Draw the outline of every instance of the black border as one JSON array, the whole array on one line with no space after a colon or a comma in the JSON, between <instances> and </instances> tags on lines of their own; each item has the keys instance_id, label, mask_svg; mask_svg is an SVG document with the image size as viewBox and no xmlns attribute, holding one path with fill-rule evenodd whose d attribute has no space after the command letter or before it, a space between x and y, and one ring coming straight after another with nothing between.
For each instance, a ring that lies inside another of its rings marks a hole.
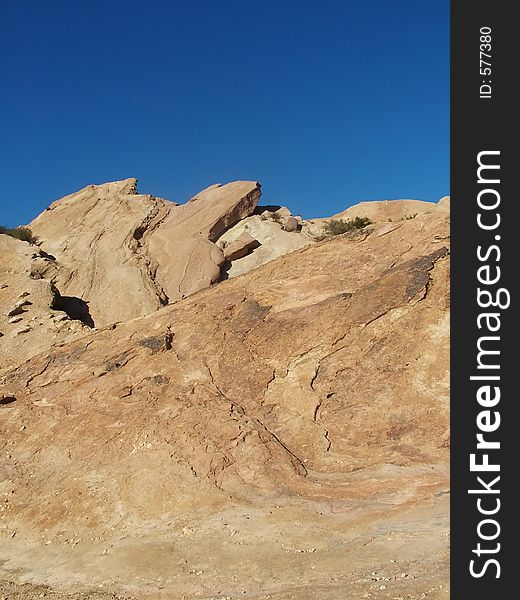
<instances>
[{"instance_id":1,"label":"black border","mask_svg":"<svg viewBox=\"0 0 520 600\"><path fill-rule=\"evenodd\" d=\"M451 205L452 225L451 352L451 597L457 600L499 600L520 597L519 586L513 578L520 569L515 565L517 520L513 512L518 502L515 497L517 459L520 455L520 430L516 415L519 393L513 386L513 375L518 351L515 347L515 298L512 288L518 267L514 263L520 241L520 219L515 220L518 192L512 189L519 169L513 164L519 152L514 147L518 120L512 102L518 103L515 90L518 70L515 59L520 54L516 48L519 27L513 15L515 4L507 1L455 0L451 3ZM477 260L476 246L489 246L497 233L501 236L499 263L502 276L499 286L511 290L511 307L501 312L500 349L501 400L499 406L501 425L495 436L501 443L501 449L493 451L492 459L500 462L500 490L501 508L496 517L501 527L499 552L494 556L500 562L500 577L495 579L496 569L490 567L482 578L473 578L469 570L469 561L477 556L472 552L478 541L477 526L482 517L476 507L476 496L468 494L468 490L475 488L476 474L470 472L469 455L475 452L478 414L481 409L476 400L476 392L480 384L469 380L476 372L477 315L482 311L477 304L477 268L483 264ZM496 186L501 198L500 208L501 220L500 231L484 232L477 225L477 196L482 187L477 180L477 155L484 150L500 150L500 184ZM480 27L492 28L492 98L480 98L479 89L484 78L480 73Z\"/></svg>"}]
</instances>

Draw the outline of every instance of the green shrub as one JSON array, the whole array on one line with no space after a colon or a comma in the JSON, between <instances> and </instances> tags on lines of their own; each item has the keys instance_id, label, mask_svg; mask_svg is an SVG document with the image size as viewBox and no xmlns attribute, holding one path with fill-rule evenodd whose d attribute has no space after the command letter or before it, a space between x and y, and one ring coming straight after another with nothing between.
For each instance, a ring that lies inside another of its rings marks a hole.
<instances>
[{"instance_id":1,"label":"green shrub","mask_svg":"<svg viewBox=\"0 0 520 600\"><path fill-rule=\"evenodd\" d=\"M336 219L338 220L330 219L325 225L324 230L325 236L333 236L340 235L347 232L363 228L371 224L371 220L365 217L356 217L353 219L348 220Z\"/></svg>"},{"instance_id":2,"label":"green shrub","mask_svg":"<svg viewBox=\"0 0 520 600\"><path fill-rule=\"evenodd\" d=\"M15 228L9 228L5 226L0 225L0 234L4 234L20 240L25 241L31 244L36 244L38 238L32 234L31 230L27 227L22 226Z\"/></svg>"}]
</instances>

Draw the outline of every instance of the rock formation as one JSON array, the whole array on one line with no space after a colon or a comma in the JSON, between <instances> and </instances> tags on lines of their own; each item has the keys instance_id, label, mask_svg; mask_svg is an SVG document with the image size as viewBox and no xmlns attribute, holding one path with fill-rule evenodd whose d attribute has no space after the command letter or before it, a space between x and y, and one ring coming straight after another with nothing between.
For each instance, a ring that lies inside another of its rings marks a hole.
<instances>
[{"instance_id":1,"label":"rock formation","mask_svg":"<svg viewBox=\"0 0 520 600\"><path fill-rule=\"evenodd\" d=\"M277 207L277 210L271 210L275 207L257 207L254 213L242 220L223 234L218 243L219 246L232 244L246 234L259 242L259 246L254 251L238 259L234 259L231 265L227 270L227 277L234 277L246 273L279 257L314 243L316 239L308 232L293 231L289 232L284 230L284 223L292 217L290 211L284 207Z\"/></svg>"},{"instance_id":2,"label":"rock formation","mask_svg":"<svg viewBox=\"0 0 520 600\"><path fill-rule=\"evenodd\" d=\"M260 196L260 186L254 182L234 182L223 186L213 185L182 205L151 196L137 194L137 183L134 178L97 186L91 185L54 203L29 225L42 247L55 257L60 267L55 276L55 283L62 293L89 301L91 317L97 327L149 314L162 306L191 294L217 281L224 258L222 252L214 243L223 232L253 211Z\"/></svg>"},{"instance_id":3,"label":"rock formation","mask_svg":"<svg viewBox=\"0 0 520 600\"><path fill-rule=\"evenodd\" d=\"M0 235L0 244L16 246L17 264L2 267L1 311L5 315L27 298L17 316L42 318L53 311L53 280L62 296L86 300L98 331L65 315L63 323L77 323L78 333L55 327L56 340L27 361L20 355L17 368L4 369L0 381L1 496L0 537L0 580L47 585L64 592L97 589L140 597L289 599L402 598L448 598L449 374L449 214L447 202L429 206L410 219L379 216L369 227L316 243L307 230L286 232L270 210L256 209L260 186L249 181L209 188L184 205L177 206L149 196L136 196L134 180L87 188L58 202L31 224L49 259L27 244ZM218 277L225 250L245 232L262 245L231 263L230 278L210 287ZM265 256L238 275L233 268L269 250L269 236L279 245L268 260ZM13 333L2 323L0 344ZM388 203L390 215L406 214ZM41 325L45 338L52 327Z\"/></svg>"},{"instance_id":4,"label":"rock formation","mask_svg":"<svg viewBox=\"0 0 520 600\"><path fill-rule=\"evenodd\" d=\"M56 268L54 258L27 243L5 235L0 235L0 373L5 369L16 366L31 357L47 350L53 345L59 345L85 334L89 329L88 305L77 298L63 297L51 281ZM49 279L44 279L42 273L48 274Z\"/></svg>"},{"instance_id":5,"label":"rock formation","mask_svg":"<svg viewBox=\"0 0 520 600\"><path fill-rule=\"evenodd\" d=\"M230 244L225 247L224 254L225 259L229 261L233 261L243 257L251 253L252 251L260 246L260 242L254 238L248 233L245 230L239 237Z\"/></svg>"}]
</instances>

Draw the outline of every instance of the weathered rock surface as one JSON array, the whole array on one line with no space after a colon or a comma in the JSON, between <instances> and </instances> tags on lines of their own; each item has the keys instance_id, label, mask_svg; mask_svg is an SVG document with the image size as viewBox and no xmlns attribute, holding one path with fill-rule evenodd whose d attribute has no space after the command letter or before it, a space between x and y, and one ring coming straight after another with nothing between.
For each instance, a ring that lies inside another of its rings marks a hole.
<instances>
[{"instance_id":1,"label":"weathered rock surface","mask_svg":"<svg viewBox=\"0 0 520 600\"><path fill-rule=\"evenodd\" d=\"M321 218L311 219L302 223L303 231L310 236L318 238L324 234L326 224L331 220L351 220L357 217L363 218L367 218L373 223L398 223L416 218L417 216L427 214L433 211L437 212L443 210L449 211L449 197L445 197L440 199L438 203L427 202L418 200L399 200L365 201L352 206L341 212L336 214L329 218Z\"/></svg>"},{"instance_id":2,"label":"weathered rock surface","mask_svg":"<svg viewBox=\"0 0 520 600\"><path fill-rule=\"evenodd\" d=\"M227 246L224 248L224 256L226 260L233 261L243 257L250 253L253 250L259 247L260 243L248 233L245 230L239 237Z\"/></svg>"},{"instance_id":3,"label":"weathered rock surface","mask_svg":"<svg viewBox=\"0 0 520 600\"><path fill-rule=\"evenodd\" d=\"M260 196L260 186L255 182L234 182L223 186L213 185L182 205L148 195L137 195L137 182L134 178L101 185L91 185L54 203L29 225L40 241L42 248L56 258L60 267L55 275L55 282L62 293L89 302L91 316L97 327L146 315L166 304L189 295L217 281L220 275L220 267L224 260L221 250L213 243L228 228L253 211Z\"/></svg>"},{"instance_id":4,"label":"weathered rock surface","mask_svg":"<svg viewBox=\"0 0 520 600\"><path fill-rule=\"evenodd\" d=\"M72 309L80 303L78 299L63 298L51 281L56 269L55 262L36 247L3 234L0 234L0 340L0 371L15 366L53 346L60 345L88 332L88 306L84 307L85 317ZM42 273L46 273L49 279L43 278Z\"/></svg>"},{"instance_id":5,"label":"weathered rock surface","mask_svg":"<svg viewBox=\"0 0 520 600\"><path fill-rule=\"evenodd\" d=\"M273 212L264 207L257 207L255 213L245 218L223 234L217 245L226 243L231 245L245 233L257 240L261 245L252 252L240 259L235 259L227 272L228 277L234 277L246 273L280 257L309 245L315 243L314 237L307 232L292 232L284 231L283 224L290 216L290 212L287 208L282 207Z\"/></svg>"},{"instance_id":6,"label":"weathered rock surface","mask_svg":"<svg viewBox=\"0 0 520 600\"><path fill-rule=\"evenodd\" d=\"M430 202L415 200L384 200L382 201L374 201L362 202L350 207L343 211L333 216L333 218L346 219L351 219L357 217L368 217L372 222L393 221L398 221L413 217L420 214L430 212L434 209L436 205Z\"/></svg>"},{"instance_id":7,"label":"weathered rock surface","mask_svg":"<svg viewBox=\"0 0 520 600\"><path fill-rule=\"evenodd\" d=\"M291 216L291 217L287 218L283 226L283 230L287 232L295 232L299 231L300 227L299 223L295 218Z\"/></svg>"},{"instance_id":8,"label":"weathered rock surface","mask_svg":"<svg viewBox=\"0 0 520 600\"><path fill-rule=\"evenodd\" d=\"M254 211L261 194L259 184L255 182L237 181L223 186L214 185L199 193L187 203L173 209L148 242L148 249L156 265L155 278L166 294L169 302L184 298L218 281L221 276L221 267L225 260L221 249L214 244L225 231Z\"/></svg>"},{"instance_id":9,"label":"weathered rock surface","mask_svg":"<svg viewBox=\"0 0 520 600\"><path fill-rule=\"evenodd\" d=\"M250 272L202 290L148 316L107 327L33 357L0 378L0 397L12 398L0 407L1 470L0 574L17 583L47 584L64 591L90 588L177 599L227 598L343 600L350 597L448 599L449 287L449 212L435 205L410 220L377 222L363 230L297 249ZM173 243L184 223L194 255L221 260L209 244L257 201L256 187L243 184L228 205L221 188L212 188L182 207L158 207L156 233L140 241L148 256L168 255L155 279L170 299L193 292L185 277L169 289L176 272L168 266L180 248ZM97 264L103 243L128 259L142 282L144 275L128 249L134 233L109 243L108 228L99 223L98 235L83 251ZM40 223L33 228L62 263L80 252L72 236L50 246L50 224ZM264 250L269 228L282 225L255 215L241 222L262 245L233 266ZM115 288L94 270L90 279L71 275L70 285L108 286L114 293L125 279L114 271ZM84 222L94 219L97 190L86 190L76 209ZM199 224L211 198L224 206L225 220L220 209ZM118 201L129 212L136 210L131 198L121 193ZM109 308L96 304L96 314L108 320ZM305 240L306 232L282 234ZM130 315L142 300L127 304ZM238 233L229 229L221 238Z\"/></svg>"}]
</instances>

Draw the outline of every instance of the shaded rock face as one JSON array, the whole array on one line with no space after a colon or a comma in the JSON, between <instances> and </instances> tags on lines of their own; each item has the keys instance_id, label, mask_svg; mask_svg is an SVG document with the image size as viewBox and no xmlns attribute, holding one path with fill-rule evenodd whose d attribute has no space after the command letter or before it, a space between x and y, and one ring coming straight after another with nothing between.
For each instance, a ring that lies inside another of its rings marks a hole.
<instances>
[{"instance_id":1,"label":"shaded rock face","mask_svg":"<svg viewBox=\"0 0 520 600\"><path fill-rule=\"evenodd\" d=\"M371 573L377 570L392 596L417 598L432 590L446 590L448 576L449 394L449 212L434 207L410 220L376 223L362 231L307 245L242 275L183 297L195 289L167 261L155 271L156 281L167 296L181 299L153 314L102 329L50 350L4 373L0 381L0 398L10 399L1 405L0 438L9 442L0 459L7 519L0 521L0 562L7 573L23 573L24 581L73 587L86 582L139 595L155 590L160 577L161 593L181 598L221 597L224 589L259 600L268 588L273 598L356 599L375 590ZM139 240L147 256L168 255L172 261L181 250L167 234L186 227L194 271L209 256L216 266L222 253L212 242L257 201L256 185L243 183L234 190L231 208L221 187L209 189L182 207L162 207L154 234ZM228 207L224 220L220 208L194 228L210 197ZM47 248L65 263L75 240L66 239ZM36 224L35 233L45 239L46 227ZM130 197L120 202L131 211ZM304 233L282 232L300 239ZM86 205L95 202L86 191Z\"/></svg>"},{"instance_id":2,"label":"shaded rock face","mask_svg":"<svg viewBox=\"0 0 520 600\"><path fill-rule=\"evenodd\" d=\"M233 261L243 257L250 253L252 251L260 246L260 242L254 238L247 232L243 232L237 239L224 248L224 256L226 260Z\"/></svg>"},{"instance_id":3,"label":"shaded rock face","mask_svg":"<svg viewBox=\"0 0 520 600\"><path fill-rule=\"evenodd\" d=\"M42 248L56 258L58 267L54 280L63 295L80 298L89 304L91 318L97 327L146 315L171 302L187 296L217 281L224 258L221 251L214 243L224 231L254 210L260 196L260 186L255 182L238 182L212 186L182 205L148 195L137 195L137 180L130 179L97 186L89 186L54 203L29 225L41 243Z\"/></svg>"}]
</instances>

